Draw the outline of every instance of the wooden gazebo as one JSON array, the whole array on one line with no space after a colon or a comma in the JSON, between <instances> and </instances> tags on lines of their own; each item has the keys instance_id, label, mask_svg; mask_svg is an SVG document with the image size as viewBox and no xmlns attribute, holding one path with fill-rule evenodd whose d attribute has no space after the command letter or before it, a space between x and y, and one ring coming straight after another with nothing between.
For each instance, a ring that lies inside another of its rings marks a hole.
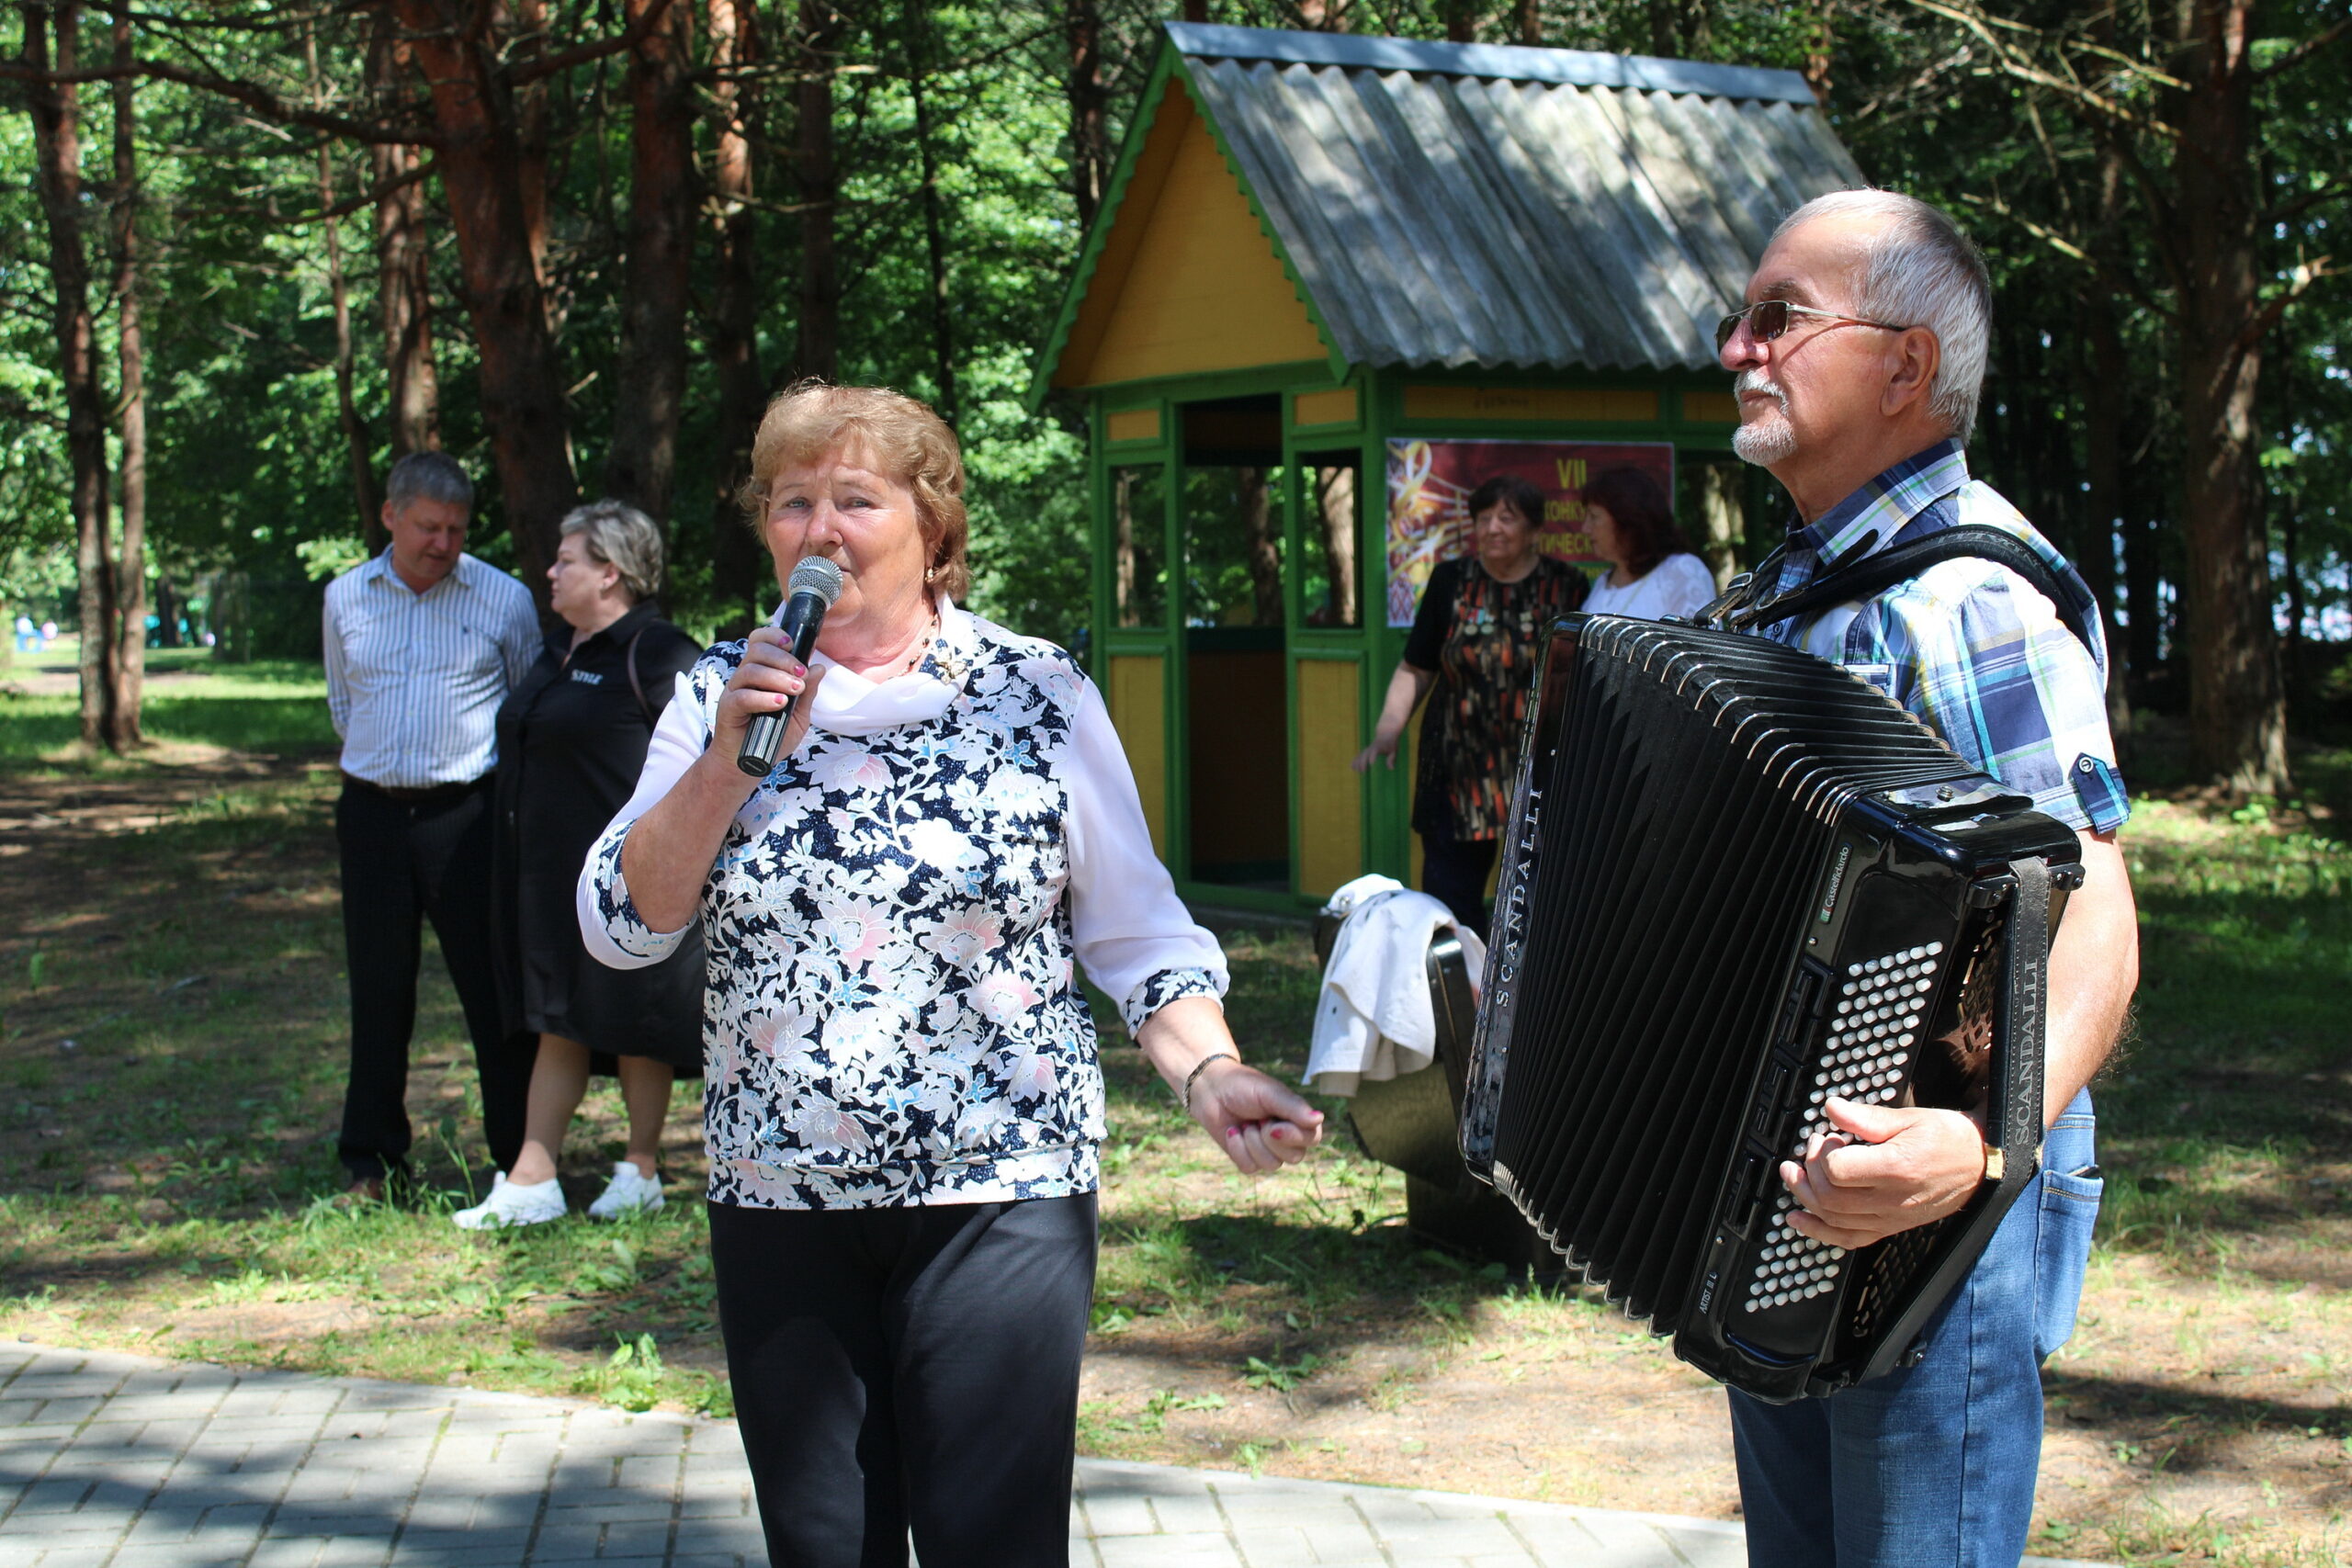
<instances>
[{"instance_id":1,"label":"wooden gazebo","mask_svg":"<svg viewBox=\"0 0 2352 1568\"><path fill-rule=\"evenodd\" d=\"M1813 196L1862 182L1801 78L1792 73L1577 52L1170 23L1105 198L1034 377L1033 401L1058 389L1082 392L1091 413L1091 662L1140 782L1156 843L1188 897L1295 909L1367 869L1410 876L1409 763L1360 776L1349 765L1365 739L1430 563L1464 548L1462 499L1482 477L1507 470L1537 479L1548 495L1546 548L1581 559L1577 491L1598 468L1629 462L1666 479L1695 532L1706 497L1736 494L1727 448L1736 412L1711 340L1782 215Z\"/></svg>"}]
</instances>

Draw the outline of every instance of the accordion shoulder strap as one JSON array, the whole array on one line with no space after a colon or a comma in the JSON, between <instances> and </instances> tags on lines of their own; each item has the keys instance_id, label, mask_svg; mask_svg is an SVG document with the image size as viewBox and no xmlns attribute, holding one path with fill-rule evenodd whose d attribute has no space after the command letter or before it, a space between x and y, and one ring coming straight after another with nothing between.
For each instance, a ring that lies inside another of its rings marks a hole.
<instances>
[{"instance_id":1,"label":"accordion shoulder strap","mask_svg":"<svg viewBox=\"0 0 2352 1568\"><path fill-rule=\"evenodd\" d=\"M1992 1106L1997 1110L1997 1124L1985 1128L1986 1141L2003 1156L2002 1205L2016 1196L2037 1171L2044 1130L2048 958L2051 942L2052 877L2047 862L2032 859L2011 862L2013 900L2001 964L1999 1017L1996 1030Z\"/></svg>"},{"instance_id":2,"label":"accordion shoulder strap","mask_svg":"<svg viewBox=\"0 0 2352 1568\"><path fill-rule=\"evenodd\" d=\"M1731 630L1752 630L1854 601L1867 601L1948 559L1967 558L1985 559L2013 571L2052 602L2064 626L2088 649L2098 649L2087 620L2092 609L2077 602L2069 587L2043 558L2015 536L1986 525L1959 525L1910 544L1890 547L1826 574L1802 588L1757 602L1718 604ZM1771 581L1760 569L1755 577L1760 581Z\"/></svg>"}]
</instances>

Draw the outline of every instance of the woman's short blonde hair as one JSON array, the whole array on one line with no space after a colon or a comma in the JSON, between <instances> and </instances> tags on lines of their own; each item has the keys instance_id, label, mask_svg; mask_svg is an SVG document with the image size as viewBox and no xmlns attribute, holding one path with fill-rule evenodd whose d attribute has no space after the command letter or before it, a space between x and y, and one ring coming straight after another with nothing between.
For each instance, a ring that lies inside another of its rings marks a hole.
<instances>
[{"instance_id":1,"label":"woman's short blonde hair","mask_svg":"<svg viewBox=\"0 0 2352 1568\"><path fill-rule=\"evenodd\" d=\"M835 386L814 378L797 381L773 399L759 426L752 449L751 476L739 494L753 529L762 528L774 479L787 464L813 462L831 453L854 449L913 494L927 550L927 585L961 602L970 588L964 467L956 434L927 404L887 388Z\"/></svg>"},{"instance_id":2,"label":"woman's short blonde hair","mask_svg":"<svg viewBox=\"0 0 2352 1568\"><path fill-rule=\"evenodd\" d=\"M577 507L561 519L560 536L579 534L593 558L615 567L633 602L649 599L658 592L662 579L663 549L659 529L646 513L623 501L605 499Z\"/></svg>"}]
</instances>

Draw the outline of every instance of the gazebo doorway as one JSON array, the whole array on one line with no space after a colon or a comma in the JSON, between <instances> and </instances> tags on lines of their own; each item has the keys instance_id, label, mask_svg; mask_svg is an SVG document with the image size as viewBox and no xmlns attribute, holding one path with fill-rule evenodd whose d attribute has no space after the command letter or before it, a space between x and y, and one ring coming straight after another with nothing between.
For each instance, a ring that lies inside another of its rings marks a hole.
<instances>
[{"instance_id":1,"label":"gazebo doorway","mask_svg":"<svg viewBox=\"0 0 2352 1568\"><path fill-rule=\"evenodd\" d=\"M1181 634L1183 639L1184 735L1179 749L1188 820L1189 881L1288 895L1293 874L1285 739L1289 732L1285 679L1284 522L1281 398L1267 394L1189 402L1177 406L1182 496Z\"/></svg>"}]
</instances>

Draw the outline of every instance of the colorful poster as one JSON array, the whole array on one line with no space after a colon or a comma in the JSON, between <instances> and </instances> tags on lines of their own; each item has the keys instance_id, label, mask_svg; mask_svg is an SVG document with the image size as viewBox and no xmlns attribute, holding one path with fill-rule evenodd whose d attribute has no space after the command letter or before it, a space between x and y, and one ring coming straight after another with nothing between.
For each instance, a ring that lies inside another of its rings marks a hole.
<instances>
[{"instance_id":1,"label":"colorful poster","mask_svg":"<svg viewBox=\"0 0 2352 1568\"><path fill-rule=\"evenodd\" d=\"M1433 440L1401 438L1387 443L1387 622L1392 626L1410 626L1421 591L1437 561L1474 553L1467 501L1481 484L1498 476L1517 476L1531 481L1546 498L1538 543L1546 553L1573 564L1599 565L1582 528L1582 489L1590 478L1614 467L1634 467L1648 473L1673 497L1673 449L1670 444L1611 444L1493 440Z\"/></svg>"}]
</instances>

